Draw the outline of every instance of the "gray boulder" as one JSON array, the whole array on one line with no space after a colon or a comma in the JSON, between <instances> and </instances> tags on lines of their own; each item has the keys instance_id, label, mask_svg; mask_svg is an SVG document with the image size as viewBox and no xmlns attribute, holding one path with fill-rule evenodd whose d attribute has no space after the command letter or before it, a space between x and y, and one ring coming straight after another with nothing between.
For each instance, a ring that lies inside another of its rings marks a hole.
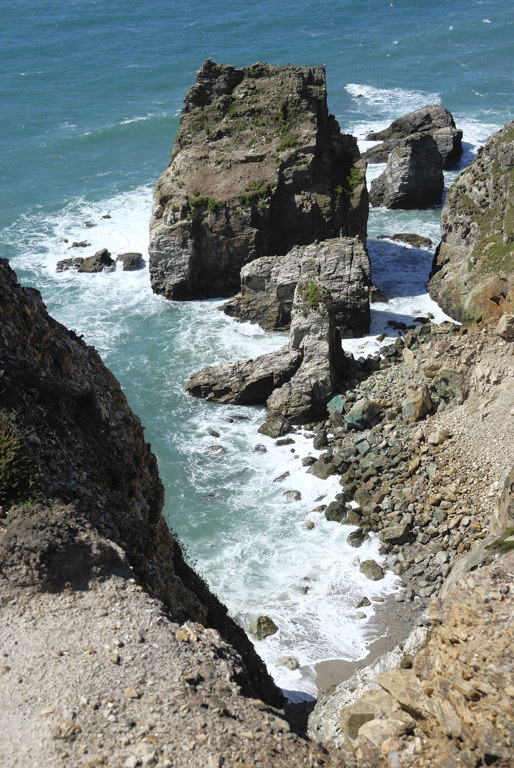
<instances>
[{"instance_id":1,"label":"gray boulder","mask_svg":"<svg viewBox=\"0 0 514 768\"><path fill-rule=\"evenodd\" d=\"M116 262L121 262L123 271L134 271L142 267L144 263L143 260L142 254L137 252L128 252L117 255Z\"/></svg>"},{"instance_id":2,"label":"gray boulder","mask_svg":"<svg viewBox=\"0 0 514 768\"><path fill-rule=\"evenodd\" d=\"M115 268L115 262L112 258L110 253L106 247L96 252L94 255L84 258L78 268L78 272L83 273L94 273L101 272L105 270L111 270Z\"/></svg>"},{"instance_id":3,"label":"gray boulder","mask_svg":"<svg viewBox=\"0 0 514 768\"><path fill-rule=\"evenodd\" d=\"M229 362L205 368L191 376L185 387L190 394L211 401L244 405L263 405L274 389L280 386L293 375L302 362L302 352L286 346L277 351L263 355L253 360L246 360L233 363Z\"/></svg>"},{"instance_id":4,"label":"gray boulder","mask_svg":"<svg viewBox=\"0 0 514 768\"><path fill-rule=\"evenodd\" d=\"M415 133L425 133L431 135L435 141L442 160L442 168L447 169L455 168L462 154L462 131L456 128L453 117L449 111L440 105L427 105L396 120L385 130L368 134L367 139L381 141L381 144L369 149L364 156L369 163L378 163L387 162L389 155L401 140Z\"/></svg>"},{"instance_id":5,"label":"gray boulder","mask_svg":"<svg viewBox=\"0 0 514 768\"><path fill-rule=\"evenodd\" d=\"M375 581L381 580L384 576L384 571L380 565L373 559L362 561L358 569L369 579Z\"/></svg>"},{"instance_id":6,"label":"gray boulder","mask_svg":"<svg viewBox=\"0 0 514 768\"><path fill-rule=\"evenodd\" d=\"M289 328L295 288L299 281L307 279L317 279L330 293L335 320L342 337L360 336L368 332L370 321L369 294L370 284L370 263L366 247L360 239L343 237L303 246L295 246L285 257L271 256L257 259L244 266L241 271L241 289L239 294L224 306L225 312L243 321L257 323L266 330L284 330Z\"/></svg>"},{"instance_id":7,"label":"gray boulder","mask_svg":"<svg viewBox=\"0 0 514 768\"><path fill-rule=\"evenodd\" d=\"M391 209L421 209L441 204L444 186L441 155L433 138L427 134L417 133L400 141L389 156L386 171L371 182L370 201L373 206L385 206Z\"/></svg>"}]
</instances>

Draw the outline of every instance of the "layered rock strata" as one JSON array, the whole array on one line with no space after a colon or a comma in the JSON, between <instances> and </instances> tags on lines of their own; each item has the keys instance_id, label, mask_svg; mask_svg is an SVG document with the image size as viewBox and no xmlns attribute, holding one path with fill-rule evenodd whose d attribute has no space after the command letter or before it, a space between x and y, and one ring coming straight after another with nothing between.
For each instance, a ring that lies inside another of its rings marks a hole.
<instances>
[{"instance_id":1,"label":"layered rock strata","mask_svg":"<svg viewBox=\"0 0 514 768\"><path fill-rule=\"evenodd\" d=\"M241 269L241 292L224 306L224 312L241 320L256 323L265 329L271 331L288 329L291 321L291 312L295 289L299 282L306 279L315 279L330 292L335 321L342 337L365 335L369 331L370 315L369 298L370 282L370 263L366 247L359 238L337 238L305 246L297 246L283 257L262 257L251 262Z\"/></svg>"},{"instance_id":2,"label":"layered rock strata","mask_svg":"<svg viewBox=\"0 0 514 768\"><path fill-rule=\"evenodd\" d=\"M261 356L257 359L211 366L192 375L185 387L190 394L214 401L227 403L267 405L272 416L282 416L292 423L303 423L326 415L326 404L334 392L336 381L343 371L345 358L341 348L341 339L335 322L330 293L322 284L313 279L300 281L296 287L293 302L289 344L276 352Z\"/></svg>"},{"instance_id":3,"label":"layered rock strata","mask_svg":"<svg viewBox=\"0 0 514 768\"><path fill-rule=\"evenodd\" d=\"M435 141L430 134L417 133L400 140L388 156L386 169L380 176L371 182L370 201L373 206L385 206L392 209L411 209L432 207L441 204L444 186L441 157Z\"/></svg>"},{"instance_id":4,"label":"layered rock strata","mask_svg":"<svg viewBox=\"0 0 514 768\"><path fill-rule=\"evenodd\" d=\"M239 290L240 267L258 257L285 254L294 246L343 235L365 239L368 208L365 173L355 138L341 133L336 119L328 113L324 67L278 67L260 63L241 69L207 60L196 74L196 81L187 94L170 164L156 184L150 228L150 273L153 290L171 299L234 295Z\"/></svg>"},{"instance_id":5,"label":"layered rock strata","mask_svg":"<svg viewBox=\"0 0 514 768\"><path fill-rule=\"evenodd\" d=\"M451 316L461 321L478 321L499 318L502 314L512 312L514 305L514 121L491 137L468 168L461 172L456 181L449 189L441 220L442 239L435 255L428 287L431 297Z\"/></svg>"},{"instance_id":6,"label":"layered rock strata","mask_svg":"<svg viewBox=\"0 0 514 768\"><path fill-rule=\"evenodd\" d=\"M435 141L442 160L442 168L447 169L456 168L462 153L462 130L457 129L452 115L448 110L439 105L428 105L395 120L386 130L368 133L367 140L382 142L367 150L364 156L369 163L379 163L386 162L392 150L398 146L401 140L415 133L425 133L431 135Z\"/></svg>"}]
</instances>

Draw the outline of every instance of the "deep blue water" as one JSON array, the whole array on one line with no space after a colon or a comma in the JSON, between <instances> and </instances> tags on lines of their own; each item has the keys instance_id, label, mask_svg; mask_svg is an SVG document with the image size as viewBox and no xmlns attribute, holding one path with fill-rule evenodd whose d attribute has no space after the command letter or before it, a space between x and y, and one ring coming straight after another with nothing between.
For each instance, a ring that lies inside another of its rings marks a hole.
<instances>
[{"instance_id":1,"label":"deep blue water","mask_svg":"<svg viewBox=\"0 0 514 768\"><path fill-rule=\"evenodd\" d=\"M216 310L216 302L173 304L151 294L147 273L83 276L55 273L55 261L69 254L67 241L89 239L88 254L105 245L115 254L127 249L146 251L152 187L168 161L185 92L194 80L194 73L206 58L243 67L256 61L327 66L329 108L338 118L343 129L359 137L426 103L437 102L449 108L464 133L467 163L480 143L513 117L513 69L514 13L504 0L411 2L371 0L249 1L214 3L155 0L150 4L126 0L28 0L22 5L4 0L0 33L0 255L10 258L22 281L40 288L51 313L95 345L120 380L157 454L166 487L166 513L200 568L243 625L264 607L282 628L278 636L259 648L283 686L310 689L308 683L277 665L279 656L296 655L305 666L332 656L359 658L373 632L372 619L359 625L352 619L356 601L369 586L359 581L354 552L347 549L342 531L311 514L316 496L336 490L307 480L290 450L269 445L267 454L254 453L261 410L221 408L191 400L181 390L188 373L210 362L255 355L278 346L284 341L251 326L236 325ZM413 254L406 269L400 252L371 240L375 278L386 287L391 301L375 310L375 331L385 316L408 314L426 306L425 284L431 253ZM370 237L393 231L415 231L438 240L438 211L398 213L375 211L370 218ZM286 488L268 483L282 466L292 471ZM302 502L284 502L283 490L302 489ZM392 576L375 594L396 588ZM315 533L306 533L305 520L316 519ZM295 455L310 448L299 439ZM309 596L300 586L309 578Z\"/></svg>"}]
</instances>

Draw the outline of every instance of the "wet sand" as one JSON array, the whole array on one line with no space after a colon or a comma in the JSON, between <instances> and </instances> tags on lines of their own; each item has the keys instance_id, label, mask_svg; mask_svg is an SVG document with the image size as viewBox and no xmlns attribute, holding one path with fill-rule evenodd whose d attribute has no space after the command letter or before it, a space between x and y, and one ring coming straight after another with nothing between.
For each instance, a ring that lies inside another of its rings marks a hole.
<instances>
[{"instance_id":1,"label":"wet sand","mask_svg":"<svg viewBox=\"0 0 514 768\"><path fill-rule=\"evenodd\" d=\"M368 656L356 661L351 661L336 659L322 661L315 666L318 694L326 691L333 686L341 683L350 677L358 670L368 666L383 654L391 650L404 641L416 625L418 619L424 607L421 603L397 603L393 594L382 603L376 604L376 611L372 626L376 631L376 639L370 642Z\"/></svg>"}]
</instances>

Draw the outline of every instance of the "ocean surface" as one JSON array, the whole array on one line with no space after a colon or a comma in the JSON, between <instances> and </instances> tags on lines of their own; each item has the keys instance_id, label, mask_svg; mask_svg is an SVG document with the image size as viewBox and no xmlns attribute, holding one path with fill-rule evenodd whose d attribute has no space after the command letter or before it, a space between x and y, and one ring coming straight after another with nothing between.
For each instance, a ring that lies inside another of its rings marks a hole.
<instances>
[{"instance_id":1,"label":"ocean surface","mask_svg":"<svg viewBox=\"0 0 514 768\"><path fill-rule=\"evenodd\" d=\"M204 3L197 0L143 3L132 0L28 0L23 4L3 0L0 37L0 255L9 258L22 283L39 288L51 314L93 344L121 382L130 404L143 421L166 486L166 519L185 543L190 559L244 627L261 612L273 617L280 632L256 645L276 679L292 698L316 693L314 663L329 658L361 659L377 633L371 605L364 620L356 618L356 604L363 595L379 598L398 590L398 582L390 571L382 582L368 582L358 571L358 560L379 556L376 540L355 551L345 543L349 528L325 521L315 507L339 490L336 480L318 481L302 469L300 457L314 451L307 435L295 435L295 445L279 447L256 432L264 417L263 409L210 405L187 397L182 388L190 372L218 361L252 357L280 346L286 337L264 333L256 326L235 323L218 311L220 301L172 303L152 294L147 270L84 275L55 272L57 260L107 247L113 255L128 251L147 253L152 187L168 162L185 93L205 58L242 67L258 61L327 66L329 110L338 117L342 130L355 134L364 149L366 132L383 128L395 118L430 102L447 106L464 132L464 167L488 136L513 118L512 47L514 40L514 16L511 5L501 0L452 1L314 0ZM358 355L379 347L375 335L392 332L386 321L431 311L438 321L445 317L425 293L432 252L401 248L376 236L402 231L419 233L439 242L439 211L392 212L378 209L370 212L369 244L374 280L390 299L373 307L373 336L344 344ZM293 656L301 669L290 672L280 660ZM71 242L85 240L89 247L70 250ZM290 490L301 492L301 500L289 500ZM445 175L448 186L457 176L453 171ZM382 170L371 166L369 179Z\"/></svg>"}]
</instances>

